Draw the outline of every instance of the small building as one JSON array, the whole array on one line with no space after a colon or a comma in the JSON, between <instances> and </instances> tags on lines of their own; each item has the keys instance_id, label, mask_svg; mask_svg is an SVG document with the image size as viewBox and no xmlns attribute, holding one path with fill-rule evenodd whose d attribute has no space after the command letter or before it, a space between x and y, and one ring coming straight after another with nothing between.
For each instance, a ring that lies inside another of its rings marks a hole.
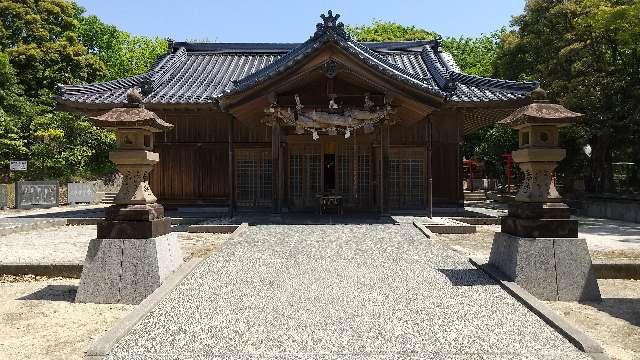
<instances>
[{"instance_id":1,"label":"small building","mask_svg":"<svg viewBox=\"0 0 640 360\"><path fill-rule=\"evenodd\" d=\"M95 115L126 104L128 90L138 87L143 95L144 106L175 127L170 132L156 134L154 146L161 160L151 176L151 188L164 206L187 205L231 206L234 210L295 211L315 210L322 195L339 196L346 211L403 212L427 212L431 209L453 211L463 207L463 176L460 146L464 135L496 122L514 110L530 102L530 94L538 84L476 77L462 73L438 40L428 41L366 43L354 41L330 11L316 27L315 33L305 43L200 43L172 42L166 55L160 58L149 72L132 77L101 83L62 86L58 99L61 109Z\"/></svg>"}]
</instances>

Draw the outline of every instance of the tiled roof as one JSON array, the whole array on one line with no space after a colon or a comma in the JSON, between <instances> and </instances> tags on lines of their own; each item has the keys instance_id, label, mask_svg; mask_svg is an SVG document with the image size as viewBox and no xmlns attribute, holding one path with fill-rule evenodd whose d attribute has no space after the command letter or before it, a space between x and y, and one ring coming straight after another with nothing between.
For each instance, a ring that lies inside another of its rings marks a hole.
<instances>
[{"instance_id":1,"label":"tiled roof","mask_svg":"<svg viewBox=\"0 0 640 360\"><path fill-rule=\"evenodd\" d=\"M145 104L212 104L219 98L248 89L297 64L324 44L330 42L369 65L373 69L424 92L451 102L474 103L519 100L526 98L538 85L534 82L516 82L478 77L462 74L450 55L441 50L438 41L363 43L354 41L345 33L341 23L335 23L336 17L324 17L324 23L318 24L316 33L307 41L301 44L287 43L171 43L171 52L158 60L151 71L137 76L101 83L61 86L58 102L71 107L109 107L120 106L126 102L126 92L133 87L141 87Z\"/></svg>"}]
</instances>

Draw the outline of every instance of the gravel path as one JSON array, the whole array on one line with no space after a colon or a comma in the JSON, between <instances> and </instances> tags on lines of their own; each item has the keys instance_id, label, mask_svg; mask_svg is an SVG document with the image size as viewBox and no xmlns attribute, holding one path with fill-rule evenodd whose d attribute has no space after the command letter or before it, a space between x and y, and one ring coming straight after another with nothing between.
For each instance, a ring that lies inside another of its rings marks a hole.
<instances>
[{"instance_id":1,"label":"gravel path","mask_svg":"<svg viewBox=\"0 0 640 360\"><path fill-rule=\"evenodd\" d=\"M506 293L483 273L470 265L462 256L431 242L410 225L353 225L349 226L252 226L244 235L227 241L195 270L116 345L109 359L302 358L342 359L349 358L512 359L589 359Z\"/></svg>"}]
</instances>

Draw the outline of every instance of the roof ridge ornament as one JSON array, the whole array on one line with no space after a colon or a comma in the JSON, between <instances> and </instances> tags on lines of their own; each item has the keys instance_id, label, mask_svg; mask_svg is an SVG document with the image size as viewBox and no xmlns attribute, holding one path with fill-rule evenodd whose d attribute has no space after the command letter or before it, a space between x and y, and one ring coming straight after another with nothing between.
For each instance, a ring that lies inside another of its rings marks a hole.
<instances>
[{"instance_id":1,"label":"roof ridge ornament","mask_svg":"<svg viewBox=\"0 0 640 360\"><path fill-rule=\"evenodd\" d=\"M126 95L127 99L127 103L125 107L133 107L133 108L137 107L141 108L144 107L143 100L144 98L139 87L133 87L128 90Z\"/></svg>"},{"instance_id":2,"label":"roof ridge ornament","mask_svg":"<svg viewBox=\"0 0 640 360\"><path fill-rule=\"evenodd\" d=\"M323 22L317 23L316 27L316 31L314 35L314 39L328 33L332 33L343 37L347 39L351 38L350 37L345 30L343 23L338 21L340 14L333 15L332 10L328 10L327 15L321 14L320 16Z\"/></svg>"}]
</instances>

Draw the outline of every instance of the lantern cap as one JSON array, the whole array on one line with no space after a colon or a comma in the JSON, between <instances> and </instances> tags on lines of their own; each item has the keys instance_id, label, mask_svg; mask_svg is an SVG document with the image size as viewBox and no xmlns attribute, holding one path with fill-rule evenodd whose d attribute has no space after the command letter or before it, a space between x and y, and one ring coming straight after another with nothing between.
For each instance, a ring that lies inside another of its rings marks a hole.
<instances>
[{"instance_id":1,"label":"lantern cap","mask_svg":"<svg viewBox=\"0 0 640 360\"><path fill-rule=\"evenodd\" d=\"M561 105L551 103L547 100L546 91L539 87L531 93L531 98L534 102L516 110L507 117L498 123L517 128L527 125L549 125L564 126L575 122L584 115L570 110Z\"/></svg>"}]
</instances>

